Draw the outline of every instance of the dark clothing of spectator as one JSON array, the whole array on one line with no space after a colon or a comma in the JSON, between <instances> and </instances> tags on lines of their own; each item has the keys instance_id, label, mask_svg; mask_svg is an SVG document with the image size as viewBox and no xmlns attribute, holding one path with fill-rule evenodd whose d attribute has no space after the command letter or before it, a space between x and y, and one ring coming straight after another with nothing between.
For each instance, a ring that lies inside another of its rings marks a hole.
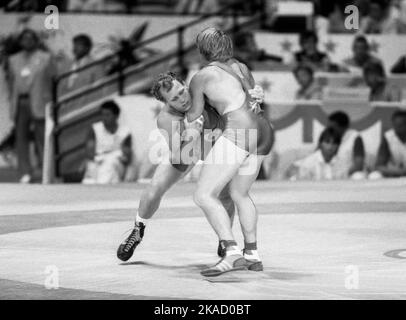
<instances>
[{"instance_id":1,"label":"dark clothing of spectator","mask_svg":"<svg viewBox=\"0 0 406 320\"><path fill-rule=\"evenodd\" d=\"M27 29L22 32L20 36L20 41L23 51L11 56L8 61L8 65L11 105L10 115L16 126L16 145L19 171L22 176L21 182L29 182L31 178L30 154L29 145L30 139L29 132L33 127L36 147L39 163L41 163L43 150L45 109L47 103L51 101L52 97L52 81L56 71L55 61L51 54L38 49L39 45L39 40L35 32Z\"/></svg>"}]
</instances>

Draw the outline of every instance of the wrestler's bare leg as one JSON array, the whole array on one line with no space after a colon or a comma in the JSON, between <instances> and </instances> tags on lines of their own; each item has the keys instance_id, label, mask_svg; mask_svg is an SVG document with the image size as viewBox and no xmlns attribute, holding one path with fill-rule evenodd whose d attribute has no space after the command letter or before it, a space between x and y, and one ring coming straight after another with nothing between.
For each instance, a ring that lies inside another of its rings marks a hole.
<instances>
[{"instance_id":1,"label":"wrestler's bare leg","mask_svg":"<svg viewBox=\"0 0 406 320\"><path fill-rule=\"evenodd\" d=\"M255 181L258 175L262 163L265 156L250 155L246 160L236 176L232 180L230 184L230 194L238 209L239 218L244 238L244 258L250 262L249 270L262 271L263 267L262 263L257 251L257 228L258 214L255 206L249 194L249 191L252 185Z\"/></svg>"},{"instance_id":2,"label":"wrestler's bare leg","mask_svg":"<svg viewBox=\"0 0 406 320\"><path fill-rule=\"evenodd\" d=\"M183 178L192 170L193 166L188 167L186 171L182 172L171 165L167 164L160 164L157 168L150 183L143 193L139 203L138 216L143 219L150 219L155 213L159 207L163 196L172 186ZM234 218L235 206L230 195L230 189L227 184L220 193L220 201L227 212L231 222L231 225Z\"/></svg>"},{"instance_id":3,"label":"wrestler's bare leg","mask_svg":"<svg viewBox=\"0 0 406 320\"><path fill-rule=\"evenodd\" d=\"M142 239L147 221L153 216L158 209L163 196L173 185L187 175L194 166L189 166L185 171L181 171L169 164L160 164L157 168L150 183L143 193L141 198L139 208L135 220L135 226L130 236L118 247L117 255L120 260L127 261L132 255L135 249ZM230 215L230 221L232 221L234 214L234 203L233 203L229 193L229 188L225 187L222 191L222 203L227 211Z\"/></svg>"},{"instance_id":4,"label":"wrestler's bare leg","mask_svg":"<svg viewBox=\"0 0 406 320\"><path fill-rule=\"evenodd\" d=\"M142 240L147 220L152 217L159 207L162 197L170 188L172 186L189 172L193 166L189 166L186 170L182 171L177 169L170 164L165 163L158 166L149 185L144 191L141 197L139 208L136 215L134 228L131 233L120 245L117 251L117 257L124 262L130 259L134 251Z\"/></svg>"},{"instance_id":5,"label":"wrestler's bare leg","mask_svg":"<svg viewBox=\"0 0 406 320\"><path fill-rule=\"evenodd\" d=\"M159 207L163 196L173 185L184 177L194 166L190 166L183 172L177 169L170 164L160 164L157 168L148 187L144 191L141 197L138 212L138 216L142 219L146 220L151 218L155 213Z\"/></svg>"},{"instance_id":6,"label":"wrestler's bare leg","mask_svg":"<svg viewBox=\"0 0 406 320\"><path fill-rule=\"evenodd\" d=\"M225 209L219 199L220 192L231 180L236 174L239 168L247 157L248 153L244 150L239 148L227 138L220 137L212 148L203 165L198 182L197 188L194 195L195 202L204 212L209 222L218 236L222 240L235 240L232 233L230 219Z\"/></svg>"},{"instance_id":7,"label":"wrestler's bare leg","mask_svg":"<svg viewBox=\"0 0 406 320\"><path fill-rule=\"evenodd\" d=\"M205 276L216 276L226 272L247 269L248 265L246 260L243 257L233 236L231 226L230 220L225 209L221 204L219 197L220 192L231 179L237 174L239 169L244 162L248 155L248 152L236 146L233 142L222 136L217 141L211 150L203 165L194 198L197 205L203 209L209 222L221 240L224 241L226 248L226 255L217 264L202 271L201 274Z\"/></svg>"},{"instance_id":8,"label":"wrestler's bare leg","mask_svg":"<svg viewBox=\"0 0 406 320\"><path fill-rule=\"evenodd\" d=\"M249 191L252 185L255 181L258 175L264 156L249 155L240 169L238 174L234 176L230 184L230 195L237 207L241 226L245 242L250 243L256 242L257 238L257 210L249 194Z\"/></svg>"}]
</instances>

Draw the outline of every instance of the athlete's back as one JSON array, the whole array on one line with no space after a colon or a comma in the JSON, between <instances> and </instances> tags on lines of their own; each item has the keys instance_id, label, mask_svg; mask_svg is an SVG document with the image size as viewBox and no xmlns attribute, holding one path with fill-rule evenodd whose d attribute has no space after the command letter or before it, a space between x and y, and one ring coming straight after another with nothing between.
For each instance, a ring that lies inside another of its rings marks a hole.
<instances>
[{"instance_id":1,"label":"athlete's back","mask_svg":"<svg viewBox=\"0 0 406 320\"><path fill-rule=\"evenodd\" d=\"M231 75L218 67L214 64L210 64L202 69L192 80L191 86L196 85L202 85L204 88L204 94L207 100L221 115L239 108L243 105L247 97L243 87L242 89L241 82ZM230 67L242 78L247 78L240 69L244 70L244 66L232 58L227 64Z\"/></svg>"}]
</instances>

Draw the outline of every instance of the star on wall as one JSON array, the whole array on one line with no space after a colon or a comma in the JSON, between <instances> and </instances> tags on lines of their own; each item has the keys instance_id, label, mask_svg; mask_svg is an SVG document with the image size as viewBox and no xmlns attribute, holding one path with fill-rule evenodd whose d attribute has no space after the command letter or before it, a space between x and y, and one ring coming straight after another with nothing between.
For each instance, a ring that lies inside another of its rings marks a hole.
<instances>
[{"instance_id":1,"label":"star on wall","mask_svg":"<svg viewBox=\"0 0 406 320\"><path fill-rule=\"evenodd\" d=\"M291 52L293 44L289 39L286 39L282 42L280 42L281 47L283 52Z\"/></svg>"},{"instance_id":2,"label":"star on wall","mask_svg":"<svg viewBox=\"0 0 406 320\"><path fill-rule=\"evenodd\" d=\"M272 86L272 82L270 82L267 78L263 78L265 79L262 79L259 83L261 87L262 87L264 91L269 91Z\"/></svg>"},{"instance_id":3,"label":"star on wall","mask_svg":"<svg viewBox=\"0 0 406 320\"><path fill-rule=\"evenodd\" d=\"M335 42L330 39L329 39L324 45L326 49L327 52L330 53L334 53L337 45L337 43Z\"/></svg>"}]
</instances>

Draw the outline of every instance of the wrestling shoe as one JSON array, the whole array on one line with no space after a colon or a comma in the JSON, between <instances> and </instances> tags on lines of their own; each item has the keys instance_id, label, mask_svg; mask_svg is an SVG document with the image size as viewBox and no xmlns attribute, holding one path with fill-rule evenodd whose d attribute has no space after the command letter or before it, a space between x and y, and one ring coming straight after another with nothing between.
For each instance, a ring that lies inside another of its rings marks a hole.
<instances>
[{"instance_id":1,"label":"wrestling shoe","mask_svg":"<svg viewBox=\"0 0 406 320\"><path fill-rule=\"evenodd\" d=\"M131 233L126 239L119 247L117 251L117 256L120 260L125 261L126 261L131 258L135 249L140 243L144 235L144 232L145 226L143 223L139 223L139 225L135 225L135 226Z\"/></svg>"},{"instance_id":2,"label":"wrestling shoe","mask_svg":"<svg viewBox=\"0 0 406 320\"><path fill-rule=\"evenodd\" d=\"M233 271L246 270L247 270L248 265L246 260L245 259L242 255L229 255L221 259L218 263L213 266L201 271L201 275L205 276L206 277L211 277L218 276L225 273Z\"/></svg>"},{"instance_id":3,"label":"wrestling shoe","mask_svg":"<svg viewBox=\"0 0 406 320\"><path fill-rule=\"evenodd\" d=\"M249 255L245 249L243 252L244 253L244 257L247 262L248 270L253 271L263 271L263 264L257 254L255 255Z\"/></svg>"},{"instance_id":4,"label":"wrestling shoe","mask_svg":"<svg viewBox=\"0 0 406 320\"><path fill-rule=\"evenodd\" d=\"M217 251L217 255L222 258L225 257L226 253L226 241L224 240L220 240L218 246Z\"/></svg>"},{"instance_id":5,"label":"wrestling shoe","mask_svg":"<svg viewBox=\"0 0 406 320\"><path fill-rule=\"evenodd\" d=\"M263 265L262 261L254 260L248 260L246 259L248 266L248 270L253 271L263 271Z\"/></svg>"}]
</instances>

